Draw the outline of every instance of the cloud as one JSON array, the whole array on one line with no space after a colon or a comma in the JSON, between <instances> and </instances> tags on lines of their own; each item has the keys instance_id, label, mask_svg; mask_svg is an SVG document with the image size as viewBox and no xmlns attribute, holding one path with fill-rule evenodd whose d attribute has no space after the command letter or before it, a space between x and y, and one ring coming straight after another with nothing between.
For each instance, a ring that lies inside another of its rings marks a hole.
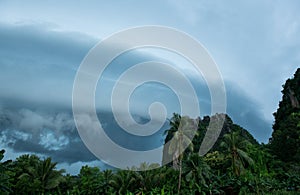
<instances>
[{"instance_id":1,"label":"cloud","mask_svg":"<svg viewBox=\"0 0 300 195\"><path fill-rule=\"evenodd\" d=\"M48 103L62 104L70 106L73 78L80 63L84 56L88 51L98 40L80 33L70 32L64 32L56 31L43 24L36 25L32 24L20 25L12 25L0 23L0 64L1 68L0 77L0 90L6 93L1 93L0 98L18 98L22 101L29 101L37 103L41 103L50 104Z\"/></svg>"},{"instance_id":2,"label":"cloud","mask_svg":"<svg viewBox=\"0 0 300 195\"><path fill-rule=\"evenodd\" d=\"M65 169L67 173L72 173L74 175L79 174L82 167L83 166L97 167L101 169L100 170L112 169L113 168L109 166L98 160L94 160L96 161L87 162L83 162L79 161L71 164L63 163L57 165L57 169Z\"/></svg>"},{"instance_id":3,"label":"cloud","mask_svg":"<svg viewBox=\"0 0 300 195\"><path fill-rule=\"evenodd\" d=\"M44 25L10 25L0 24L0 40L4 43L0 45L0 88L1 92L0 97L0 145L8 150L8 155L13 159L17 154L28 153L37 153L41 155L50 156L56 161L76 167L85 162L96 163L96 157L89 151L81 140L75 126L71 108L71 97L74 77L81 60L91 47L96 43L97 39L79 33L58 31ZM117 143L128 148L140 150L146 150L160 146L163 142L162 132L167 128L166 123L162 129L151 137L143 139L132 136L128 143L128 136L116 123L110 109L110 93L116 81L123 71L137 63L160 58L134 51L125 54L116 59L106 71L100 83L97 87L96 96L99 119L107 131L106 133ZM230 80L227 76L225 81L227 90L228 112L235 122L248 129L260 141L267 141L271 131L271 121L264 118L263 106L251 97L257 92L239 88L237 82L232 82L238 75L233 74ZM145 123L149 121L148 110L149 105L155 101L161 101L167 108L169 118L173 112L180 112L177 96L168 88L158 84L149 83L138 88L132 96L131 111L136 122ZM201 116L210 115L210 98L209 91L202 78L197 78L194 74L190 80L197 90L197 94L200 101ZM87 116L82 121L92 128L94 122ZM190 68L186 70L187 76L191 72Z\"/></svg>"},{"instance_id":4,"label":"cloud","mask_svg":"<svg viewBox=\"0 0 300 195\"><path fill-rule=\"evenodd\" d=\"M226 82L227 104L227 111L228 115L232 118L235 123L241 126L249 131L254 137L256 139L260 142L268 143L268 141L271 135L272 129L272 120L268 120L268 119L264 117L264 110L262 105L254 99L248 96L248 92L231 82Z\"/></svg>"},{"instance_id":5,"label":"cloud","mask_svg":"<svg viewBox=\"0 0 300 195\"><path fill-rule=\"evenodd\" d=\"M22 108L21 110L7 109L0 110L1 119L0 120L1 125L0 130L2 136L1 145L6 147L10 147L17 152L29 152L52 156L54 160L71 163L78 160L85 161L95 160L95 158L85 147L81 141L74 124L73 118L70 112L50 113L52 112L46 113Z\"/></svg>"},{"instance_id":6,"label":"cloud","mask_svg":"<svg viewBox=\"0 0 300 195\"><path fill-rule=\"evenodd\" d=\"M169 1L169 6L178 11L177 17L181 24L180 27L201 41L210 52L217 63L225 80L234 83L234 85L244 89L249 97L261 105L264 117L269 121L273 120L272 114L276 109L281 98L281 86L285 81L289 77L295 72L300 63L299 53L300 44L299 33L300 27L298 23L300 19L300 15L297 10L300 2L292 0L287 2L275 1L255 1L235 1L230 3L215 1Z\"/></svg>"}]
</instances>

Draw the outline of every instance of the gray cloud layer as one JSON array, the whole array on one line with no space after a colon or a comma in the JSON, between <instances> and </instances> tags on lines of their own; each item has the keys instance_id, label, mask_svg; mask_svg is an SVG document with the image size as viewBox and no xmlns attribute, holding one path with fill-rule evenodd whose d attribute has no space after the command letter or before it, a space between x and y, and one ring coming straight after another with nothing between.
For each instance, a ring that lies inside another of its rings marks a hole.
<instances>
[{"instance_id":1,"label":"gray cloud layer","mask_svg":"<svg viewBox=\"0 0 300 195\"><path fill-rule=\"evenodd\" d=\"M81 61L90 48L95 44L97 40L82 34L71 32L60 32L52 30L43 25L8 25L0 24L0 92L0 124L1 146L11 148L16 152L32 152L52 156L55 161L70 163L95 161L95 157L83 144L76 130L71 112L71 96L74 76ZM249 129L258 140L266 142L271 132L271 123L263 118L260 106L246 95L243 90L237 88L234 83L226 82L228 103L228 113L234 121ZM156 89L156 84L146 87L136 94L136 98L140 100L136 102L137 107L143 110L154 100L161 100L167 104L168 115L179 109L175 95L167 95L171 90L164 88ZM210 111L210 98L208 88L194 79L192 83L199 89L198 95L201 102L201 115L207 115ZM118 63L134 64L150 58L145 56L135 55L133 53L115 62L115 68L108 71L106 75L108 79L113 80L121 69L118 69ZM109 133L115 140L126 145L125 137L118 131L112 131L116 127L111 114L105 110L100 110L100 115L104 113L101 121L114 133ZM137 140L131 145L126 147L137 147L141 150L150 147L155 147L162 143L161 131L150 139L141 141ZM137 120L144 122L148 120L145 111L143 116L136 116ZM106 81L104 87L113 86L110 81ZM106 93L103 98L107 101ZM153 94L153 89L158 91Z\"/></svg>"},{"instance_id":2,"label":"gray cloud layer","mask_svg":"<svg viewBox=\"0 0 300 195\"><path fill-rule=\"evenodd\" d=\"M0 125L2 145L13 148L17 152L30 152L48 155L60 162L66 162L71 163L79 161L91 161L96 159L85 147L79 137L71 114L66 112L54 113L45 113L41 111L35 111L23 108L18 110L9 108L0 110Z\"/></svg>"}]
</instances>

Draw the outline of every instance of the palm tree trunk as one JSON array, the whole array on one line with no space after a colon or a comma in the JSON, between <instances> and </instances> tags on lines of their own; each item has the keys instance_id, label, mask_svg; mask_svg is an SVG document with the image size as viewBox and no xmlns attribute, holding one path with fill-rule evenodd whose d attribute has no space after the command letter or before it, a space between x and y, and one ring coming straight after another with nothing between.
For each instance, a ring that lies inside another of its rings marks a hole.
<instances>
[{"instance_id":1,"label":"palm tree trunk","mask_svg":"<svg viewBox=\"0 0 300 195\"><path fill-rule=\"evenodd\" d=\"M179 163L179 174L178 189L178 195L180 194L181 183L182 177L182 159L183 155L182 152L183 152L181 148L182 146L182 136L180 133L179 140L179 157L178 155Z\"/></svg>"},{"instance_id":2,"label":"palm tree trunk","mask_svg":"<svg viewBox=\"0 0 300 195\"><path fill-rule=\"evenodd\" d=\"M237 175L236 167L235 162L235 157L232 151L232 170L235 175Z\"/></svg>"},{"instance_id":3,"label":"palm tree trunk","mask_svg":"<svg viewBox=\"0 0 300 195\"><path fill-rule=\"evenodd\" d=\"M179 175L178 190L178 195L180 194L181 183L182 177L182 160L180 157L179 162Z\"/></svg>"},{"instance_id":4,"label":"palm tree trunk","mask_svg":"<svg viewBox=\"0 0 300 195\"><path fill-rule=\"evenodd\" d=\"M237 176L241 175L240 174L239 168L237 164L238 159L236 150L235 151L234 149L232 158L233 162L232 161L233 165L232 164L233 168L234 174Z\"/></svg>"}]
</instances>

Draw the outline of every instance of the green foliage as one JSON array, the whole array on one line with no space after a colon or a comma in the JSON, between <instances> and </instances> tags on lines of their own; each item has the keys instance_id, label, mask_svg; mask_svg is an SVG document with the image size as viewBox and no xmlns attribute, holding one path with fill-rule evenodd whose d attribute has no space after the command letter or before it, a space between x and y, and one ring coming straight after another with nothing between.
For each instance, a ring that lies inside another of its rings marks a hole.
<instances>
[{"instance_id":1,"label":"green foliage","mask_svg":"<svg viewBox=\"0 0 300 195\"><path fill-rule=\"evenodd\" d=\"M81 168L79 175L78 174L80 184L79 187L80 192L87 195L92 194L99 193L101 188L101 182L103 178L102 179L102 174L99 168L97 167L90 167L86 165Z\"/></svg>"},{"instance_id":2,"label":"green foliage","mask_svg":"<svg viewBox=\"0 0 300 195\"><path fill-rule=\"evenodd\" d=\"M181 185L182 179L182 163L184 156L185 152L183 151L187 148L189 148L188 152L193 152L193 143L192 145L193 136L197 133L197 129L198 121L185 116L182 117L177 114L174 113L172 118L170 121L170 129L165 131L165 133L169 134L167 136L169 143L166 144L165 147L168 152L168 155L172 155L173 161L173 168L178 169L179 169L178 184L178 194L180 194ZM165 144L167 141L166 139Z\"/></svg>"},{"instance_id":3,"label":"green foliage","mask_svg":"<svg viewBox=\"0 0 300 195\"><path fill-rule=\"evenodd\" d=\"M231 167L233 172L236 176L240 176L240 175L244 170L245 167L254 164L253 160L247 153L247 151L250 146L250 142L241 136L240 137L240 132L231 132L231 133L224 135L224 139L223 142L221 142L220 146L226 149L227 153L231 160Z\"/></svg>"},{"instance_id":4,"label":"green foliage","mask_svg":"<svg viewBox=\"0 0 300 195\"><path fill-rule=\"evenodd\" d=\"M249 132L233 122L229 116L225 115L225 121L219 138L211 150L204 156L199 156L198 152L208 127L211 117L193 119L175 113L170 121L170 129L166 130L165 146L163 150L163 163L170 159L174 161L165 166L161 167L157 164L142 163L139 167L133 167L129 170L101 170L97 167L82 166L79 175L63 175L64 171L55 169L57 164L49 158L41 159L35 155L22 155L15 160L2 162L5 150L0 150L0 194L73 194L77 195L86 194L121 194L132 195L207 194L276 194L284 194L291 195L300 193L300 178L299 149L300 129L299 93L300 69L298 69L293 79L287 80L283 90L283 98L275 115L274 130L270 144L266 145L258 143ZM197 123L196 132L193 132ZM169 142L173 137L173 141Z\"/></svg>"},{"instance_id":5,"label":"green foliage","mask_svg":"<svg viewBox=\"0 0 300 195\"><path fill-rule=\"evenodd\" d=\"M8 186L10 190L1 191L1 194L132 194L147 195L156 194L177 194L179 170L166 166L158 168L158 164L151 164L143 163L138 167L134 167L130 170L106 170L102 171L96 167L83 166L77 176L67 175L61 175L62 171L55 170L56 163L51 162L50 158L42 160L33 155L22 155L15 161L11 163L12 168L5 168L6 171L12 170L10 175L7 171L7 182L0 184ZM225 134L224 143L227 136L235 145L241 147L247 145L246 149L242 155L246 154L253 159L255 165L246 167L243 163L243 174L235 174L231 169L231 153L226 153L227 150L210 152L204 158L195 153L190 153L183 159L182 166L182 183L180 191L181 194L263 194L271 193L278 194L293 194L293 192L299 191L300 184L299 167L292 165L288 166L284 163L279 161L273 161L274 157L269 153L267 148L263 145L258 146L251 144L237 144L244 143L246 139L239 137L236 131L232 134ZM242 160L243 156L240 160L246 163L246 159ZM2 162L1 169L4 167Z\"/></svg>"},{"instance_id":6,"label":"green foliage","mask_svg":"<svg viewBox=\"0 0 300 195\"><path fill-rule=\"evenodd\" d=\"M12 187L10 181L13 174L13 172L11 172L11 162L13 161L7 160L9 161L1 162L0 162L0 192L2 194L6 194L12 191L11 188ZM5 150L1 150L0 153L0 161L4 158L4 156Z\"/></svg>"},{"instance_id":7,"label":"green foliage","mask_svg":"<svg viewBox=\"0 0 300 195\"><path fill-rule=\"evenodd\" d=\"M60 183L64 181L64 177L62 175L64 172L64 170L56 170L55 168L57 163L52 162L50 157L43 160L40 160L37 156L33 155L32 156L26 155L21 155L16 161L14 165L15 179L14 177L15 186L15 190L13 190L19 194L33 193L42 193L49 192L59 186Z\"/></svg>"},{"instance_id":8,"label":"green foliage","mask_svg":"<svg viewBox=\"0 0 300 195\"><path fill-rule=\"evenodd\" d=\"M271 140L270 147L273 153L281 160L285 162L300 162L300 100L300 67L294 75L294 78L288 79L283 87L282 93L283 95L276 113L274 113L275 118L275 122L273 126L274 131L273 131Z\"/></svg>"},{"instance_id":9,"label":"green foliage","mask_svg":"<svg viewBox=\"0 0 300 195\"><path fill-rule=\"evenodd\" d=\"M227 155L218 151L208 152L204 157L204 161L214 170L217 170L222 173L225 173L227 169L230 165L230 157Z\"/></svg>"},{"instance_id":10,"label":"green foliage","mask_svg":"<svg viewBox=\"0 0 300 195\"><path fill-rule=\"evenodd\" d=\"M199 193L203 192L206 194L211 194L219 192L219 183L218 185L217 180L214 176L211 169L207 163L205 162L204 158L195 153L190 155L184 164L184 174L183 174L189 189L191 193Z\"/></svg>"}]
</instances>

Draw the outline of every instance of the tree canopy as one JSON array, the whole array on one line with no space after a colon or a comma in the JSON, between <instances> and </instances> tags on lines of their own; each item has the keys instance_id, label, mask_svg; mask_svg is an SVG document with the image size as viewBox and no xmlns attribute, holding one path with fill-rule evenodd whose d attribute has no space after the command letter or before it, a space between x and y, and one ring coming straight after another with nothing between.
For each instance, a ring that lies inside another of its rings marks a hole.
<instances>
[{"instance_id":1,"label":"tree canopy","mask_svg":"<svg viewBox=\"0 0 300 195\"><path fill-rule=\"evenodd\" d=\"M274 114L275 120L273 127L274 130L272 134L272 138L270 140L270 146L273 153L281 160L285 162L300 162L300 103L300 68L298 68L293 78L287 80L283 86L282 95L283 93L282 99L279 103L279 107Z\"/></svg>"},{"instance_id":2,"label":"tree canopy","mask_svg":"<svg viewBox=\"0 0 300 195\"><path fill-rule=\"evenodd\" d=\"M269 144L259 144L248 131L237 124L227 115L221 114L194 119L174 113L173 117L169 121L169 128L165 132L165 143L163 151L163 163L170 162L165 166L161 167L157 164L142 163L139 167L132 167L127 170L102 170L98 167L92 167L85 165L81 167L79 174L75 175L65 174L65 170L56 168L57 163L52 161L51 157L41 158L36 155L22 155L14 160L3 161L5 150L0 150L0 194L121 194L131 195L178 194L282 194L300 194L300 167L299 163L300 157L299 151L300 129L300 69L298 69L293 78L287 80L282 90L283 96L278 109L274 114L275 120L272 137ZM225 119L219 138L207 154L200 156L198 152L212 117L218 117L223 115ZM173 137L173 141L169 142Z\"/></svg>"}]
</instances>

